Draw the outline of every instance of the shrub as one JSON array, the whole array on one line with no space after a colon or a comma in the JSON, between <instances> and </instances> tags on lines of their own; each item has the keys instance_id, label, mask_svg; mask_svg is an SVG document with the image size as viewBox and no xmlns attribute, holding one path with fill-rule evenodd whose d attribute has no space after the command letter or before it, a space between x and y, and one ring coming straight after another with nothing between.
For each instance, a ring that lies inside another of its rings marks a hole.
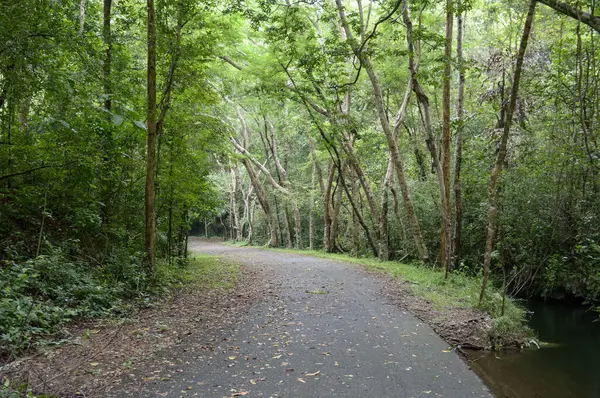
<instances>
[{"instance_id":1,"label":"shrub","mask_svg":"<svg viewBox=\"0 0 600 398\"><path fill-rule=\"evenodd\" d=\"M37 340L42 337L56 334L66 322L76 317L81 318L95 317L124 312L129 307L123 298L134 296L138 290L131 290L132 277L123 282L112 276L105 270L80 261L69 261L58 248L52 254L40 256L22 263L6 262L0 270L0 354L4 355L17 353L28 348ZM138 269L136 265L121 264L130 272L129 268Z\"/></svg>"}]
</instances>

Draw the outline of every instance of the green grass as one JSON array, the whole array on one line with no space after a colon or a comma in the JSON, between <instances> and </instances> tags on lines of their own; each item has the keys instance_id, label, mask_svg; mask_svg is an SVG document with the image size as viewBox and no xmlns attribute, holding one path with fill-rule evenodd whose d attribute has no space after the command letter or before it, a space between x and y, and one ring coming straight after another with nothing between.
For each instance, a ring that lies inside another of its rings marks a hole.
<instances>
[{"instance_id":1,"label":"green grass","mask_svg":"<svg viewBox=\"0 0 600 398\"><path fill-rule=\"evenodd\" d=\"M200 254L194 254L189 258L189 263L182 267L171 265L165 265L159 268L160 276L169 286L187 288L185 289L206 290L220 289L230 290L234 289L235 285L241 274L239 263L228 261L215 256Z\"/></svg>"}]
</instances>

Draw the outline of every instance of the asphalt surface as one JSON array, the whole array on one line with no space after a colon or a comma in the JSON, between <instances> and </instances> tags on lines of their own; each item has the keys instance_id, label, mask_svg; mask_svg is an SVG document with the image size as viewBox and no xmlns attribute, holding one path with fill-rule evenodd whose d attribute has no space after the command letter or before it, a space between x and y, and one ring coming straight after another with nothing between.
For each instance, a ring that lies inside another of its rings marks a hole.
<instances>
[{"instance_id":1,"label":"asphalt surface","mask_svg":"<svg viewBox=\"0 0 600 398\"><path fill-rule=\"evenodd\" d=\"M179 397L184 396L213 397L219 398L237 396L262 397L492 397L484 384L432 329L407 312L387 302L386 295L381 293L384 283L354 265L307 256L250 248L240 248L196 240L191 243L192 250L233 259L263 272L267 294L245 314L240 314L239 326L222 339L214 351L197 353L185 361L186 365L176 376L159 384L155 396Z\"/></svg>"}]
</instances>

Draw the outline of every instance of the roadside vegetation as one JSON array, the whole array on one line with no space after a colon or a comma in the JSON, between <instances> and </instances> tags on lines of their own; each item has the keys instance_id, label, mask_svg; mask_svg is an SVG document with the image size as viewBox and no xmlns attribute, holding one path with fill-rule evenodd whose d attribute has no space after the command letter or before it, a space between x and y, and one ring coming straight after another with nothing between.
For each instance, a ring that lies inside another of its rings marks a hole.
<instances>
[{"instance_id":1,"label":"roadside vegetation","mask_svg":"<svg viewBox=\"0 0 600 398\"><path fill-rule=\"evenodd\" d=\"M193 253L186 265L159 263L157 269L158 277L154 282L131 286L96 275L88 275L81 271L68 276L58 267L30 264L28 271L37 273L37 277L24 278L24 290L18 292L22 300L28 301L26 308L33 308L29 314L24 314L18 323L8 325L18 338L8 341L2 336L2 353L7 360L24 353L31 354L23 359L3 364L0 368L0 397L39 396L61 396L68 393L77 395L84 390L98 393L98 385L110 385L110 380L124 372L130 373L148 361L153 368L157 366L152 360L157 351L176 346L182 335L192 336L192 330L205 331L198 327L198 319L210 319L212 311L224 311L220 308L212 308L221 298L233 293L242 275L239 263L224 260L218 257ZM80 291L83 282L93 287L95 294ZM11 308L2 308L3 319L17 311ZM59 394L35 395L33 391L55 391ZM63 282L51 284L47 280L52 277ZM4 296L1 300L3 306L10 302ZM115 356L123 359L122 363L114 360ZM49 354L40 356L35 354L40 352ZM47 384L47 380L54 380L53 384ZM73 289L65 290L71 284Z\"/></svg>"},{"instance_id":2,"label":"roadside vegetation","mask_svg":"<svg viewBox=\"0 0 600 398\"><path fill-rule=\"evenodd\" d=\"M198 292L204 292L216 289L232 290L240 274L239 264L224 261L214 256L194 254L186 262L172 263L161 262L158 266L156 278L150 279L144 271L141 256L135 256L118 264L108 263L106 268L94 269L83 263L73 262L58 253L52 256L40 256L33 260L0 269L0 319L2 323L2 333L0 337L0 353L5 361L13 358L25 351L31 351L41 346L67 343L61 337L65 328L73 321L77 322L100 318L128 319L139 309L159 304L182 290Z\"/></svg>"}]
</instances>

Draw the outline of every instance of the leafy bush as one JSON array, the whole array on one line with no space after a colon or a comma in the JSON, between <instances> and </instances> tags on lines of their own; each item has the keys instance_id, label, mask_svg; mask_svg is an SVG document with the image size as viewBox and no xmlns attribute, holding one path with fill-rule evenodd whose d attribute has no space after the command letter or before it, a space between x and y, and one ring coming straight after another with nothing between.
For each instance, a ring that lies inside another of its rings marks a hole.
<instances>
[{"instance_id":1,"label":"leafy bush","mask_svg":"<svg viewBox=\"0 0 600 398\"><path fill-rule=\"evenodd\" d=\"M592 302L600 301L600 245L591 239L588 239L576 245L569 255L553 255L542 270L540 278L537 282L539 290L542 296L547 297L551 296L557 290L561 289L568 293Z\"/></svg>"},{"instance_id":2,"label":"leafy bush","mask_svg":"<svg viewBox=\"0 0 600 398\"><path fill-rule=\"evenodd\" d=\"M147 285L145 278L137 275L143 275L138 257L124 258L118 256L112 259L104 269L79 261L69 261L60 250L55 250L52 254L40 256L22 263L5 262L0 271L0 353L5 355L27 349L38 339L45 336L56 334L64 323L75 318L95 317L124 312L130 307L123 299L136 297Z\"/></svg>"}]
</instances>

